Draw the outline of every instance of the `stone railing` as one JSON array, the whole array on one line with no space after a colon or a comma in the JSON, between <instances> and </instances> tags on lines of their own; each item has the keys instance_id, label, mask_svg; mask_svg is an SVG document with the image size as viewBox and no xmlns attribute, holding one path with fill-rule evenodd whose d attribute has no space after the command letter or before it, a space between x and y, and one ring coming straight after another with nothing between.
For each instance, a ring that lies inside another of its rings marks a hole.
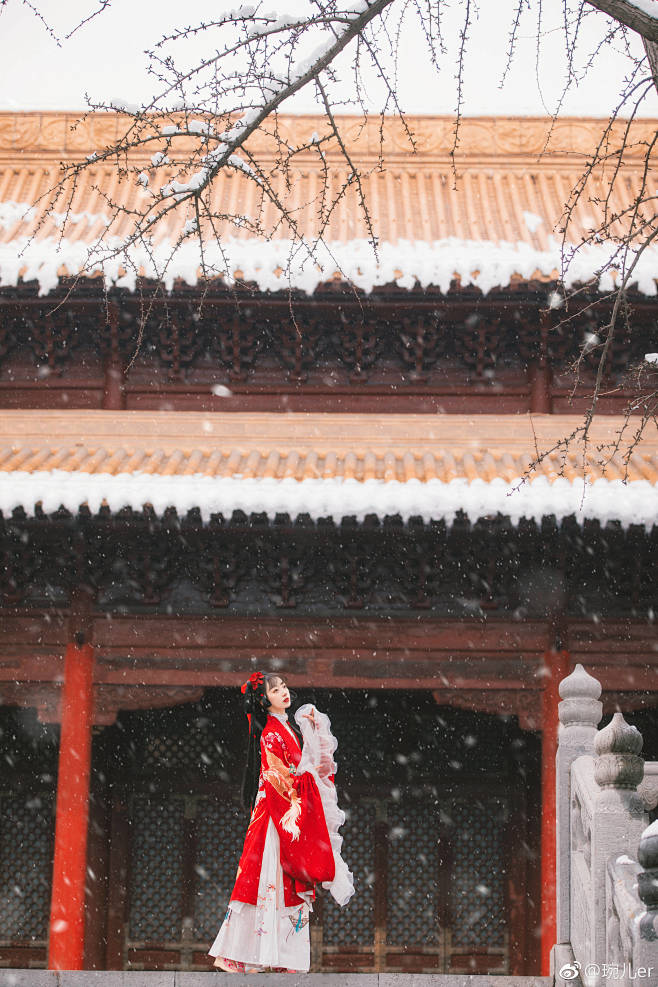
<instances>
[{"instance_id":1,"label":"stone railing","mask_svg":"<svg viewBox=\"0 0 658 987\"><path fill-rule=\"evenodd\" d=\"M644 776L642 781L638 787L638 792L642 798L647 811L651 812L658 807L658 762L644 762Z\"/></svg>"},{"instance_id":2,"label":"stone railing","mask_svg":"<svg viewBox=\"0 0 658 987\"><path fill-rule=\"evenodd\" d=\"M557 921L558 941L554 957L556 987L579 976L584 987L601 987L612 983L652 987L658 984L658 824L649 825L648 811L658 803L658 764L642 762L642 735L617 712L604 730L596 731L603 710L599 699L602 686L579 665L560 685L560 728L557 761Z\"/></svg>"},{"instance_id":3,"label":"stone railing","mask_svg":"<svg viewBox=\"0 0 658 987\"><path fill-rule=\"evenodd\" d=\"M607 947L606 968L603 972L607 983L613 980L622 986L645 983L645 987L658 984L658 820L644 831L640 842L637 862L626 855L621 855L608 863L606 890L606 939Z\"/></svg>"}]
</instances>

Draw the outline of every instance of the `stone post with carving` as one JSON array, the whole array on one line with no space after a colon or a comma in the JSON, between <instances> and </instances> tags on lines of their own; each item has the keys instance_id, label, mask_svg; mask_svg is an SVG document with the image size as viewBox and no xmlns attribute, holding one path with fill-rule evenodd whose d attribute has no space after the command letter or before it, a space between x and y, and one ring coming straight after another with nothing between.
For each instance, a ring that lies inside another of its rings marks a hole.
<instances>
[{"instance_id":1,"label":"stone post with carving","mask_svg":"<svg viewBox=\"0 0 658 987\"><path fill-rule=\"evenodd\" d=\"M640 937L643 943L652 945L646 948L647 955L652 957L654 961L654 974L658 981L658 819L642 832L638 850L638 862L643 869L638 875L638 894L646 909L646 914L642 916L639 925Z\"/></svg>"},{"instance_id":2,"label":"stone post with carving","mask_svg":"<svg viewBox=\"0 0 658 987\"><path fill-rule=\"evenodd\" d=\"M635 854L647 822L644 803L636 788L644 775L644 762L640 754L644 742L638 728L628 724L621 713L617 711L607 726L596 735L595 743L594 779L599 789L593 800L591 827L591 887L593 895L593 919L592 928L593 962L602 969L608 958L608 947L606 933L606 873L609 862L622 854ZM584 987L596 987L601 980L599 975L583 978Z\"/></svg>"},{"instance_id":3,"label":"stone post with carving","mask_svg":"<svg viewBox=\"0 0 658 987\"><path fill-rule=\"evenodd\" d=\"M580 755L593 755L597 727L602 715L601 684L578 663L570 675L563 679L559 686L559 693L563 700L557 705L560 723L556 764L556 816L557 944L568 944L570 940L570 898L571 894L570 863L571 837L570 831L571 765Z\"/></svg>"}]
</instances>

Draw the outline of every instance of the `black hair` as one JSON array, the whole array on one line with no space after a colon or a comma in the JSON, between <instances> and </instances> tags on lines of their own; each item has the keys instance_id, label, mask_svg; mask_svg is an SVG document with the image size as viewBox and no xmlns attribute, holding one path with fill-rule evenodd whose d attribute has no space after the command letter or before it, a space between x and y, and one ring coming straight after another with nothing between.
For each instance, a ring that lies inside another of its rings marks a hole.
<instances>
[{"instance_id":1,"label":"black hair","mask_svg":"<svg viewBox=\"0 0 658 987\"><path fill-rule=\"evenodd\" d=\"M261 760L260 753L260 739L267 720L268 710L271 704L267 697L266 690L277 681L285 681L277 672L263 672L251 677L244 688L244 707L249 723L249 733L246 762L242 786L242 801L245 808L251 812L258 790ZM296 724L290 721L289 725L298 738L301 746L302 742L301 734ZM297 697L289 689L291 700Z\"/></svg>"}]
</instances>

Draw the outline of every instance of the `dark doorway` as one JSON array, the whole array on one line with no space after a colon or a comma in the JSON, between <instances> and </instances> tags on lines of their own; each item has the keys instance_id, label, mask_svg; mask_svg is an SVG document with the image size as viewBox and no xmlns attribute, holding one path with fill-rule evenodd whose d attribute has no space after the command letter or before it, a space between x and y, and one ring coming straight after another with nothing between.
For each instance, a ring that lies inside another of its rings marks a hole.
<instances>
[{"instance_id":1,"label":"dark doorway","mask_svg":"<svg viewBox=\"0 0 658 987\"><path fill-rule=\"evenodd\" d=\"M519 729L516 719L438 706L428 691L318 691L303 694L329 713L340 746L337 751L339 800L348 817L344 828L344 856L355 875L357 893L345 909L338 909L326 893L317 902L312 928L312 967L324 970L534 973L537 969L540 738ZM221 923L231 889L247 821L238 799L246 730L236 690L209 689L200 702L169 709L126 714L104 734L97 757L105 759L112 796L109 896L112 919L107 964L130 969L208 969L206 950Z\"/></svg>"}]
</instances>

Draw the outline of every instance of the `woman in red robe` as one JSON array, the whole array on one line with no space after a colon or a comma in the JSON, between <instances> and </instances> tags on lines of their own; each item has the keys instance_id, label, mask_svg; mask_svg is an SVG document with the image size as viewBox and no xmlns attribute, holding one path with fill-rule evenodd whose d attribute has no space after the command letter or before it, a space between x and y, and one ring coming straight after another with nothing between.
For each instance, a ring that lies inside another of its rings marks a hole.
<instances>
[{"instance_id":1,"label":"woman in red robe","mask_svg":"<svg viewBox=\"0 0 658 987\"><path fill-rule=\"evenodd\" d=\"M345 818L337 804L333 778L336 768L333 757L336 746L328 718L309 703L296 713L297 730L286 719L291 695L281 676L256 671L242 688L249 722L249 745L243 797L251 816L225 920L209 952L215 959L215 967L231 972L255 972L266 970L305 972L310 966L309 915L315 895L315 883L322 883L342 906L354 892L352 877L340 854L342 839L337 831Z\"/></svg>"}]
</instances>

